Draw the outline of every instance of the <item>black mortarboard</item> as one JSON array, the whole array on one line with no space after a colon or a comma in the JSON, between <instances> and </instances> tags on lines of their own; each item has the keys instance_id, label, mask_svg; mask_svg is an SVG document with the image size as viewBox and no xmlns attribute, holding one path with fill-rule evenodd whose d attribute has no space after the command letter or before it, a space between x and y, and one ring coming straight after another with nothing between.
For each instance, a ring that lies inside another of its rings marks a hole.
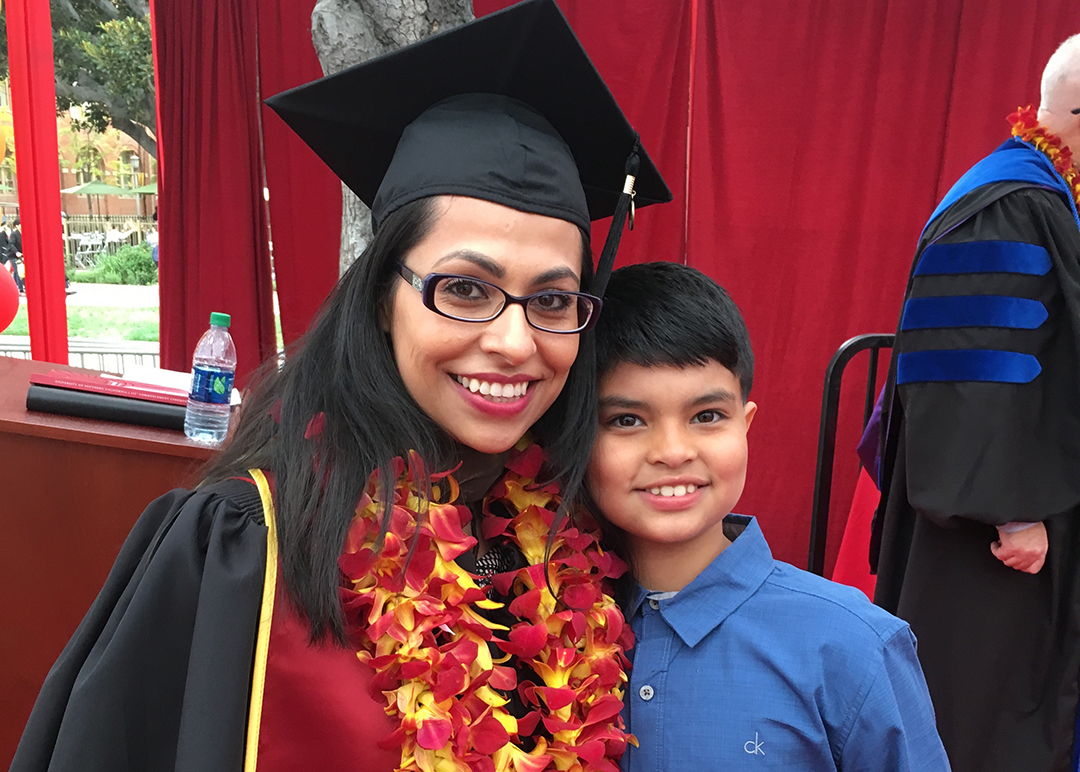
<instances>
[{"instance_id":1,"label":"black mortarboard","mask_svg":"<svg viewBox=\"0 0 1080 772\"><path fill-rule=\"evenodd\" d=\"M268 99L268 103L372 210L375 228L394 209L419 198L440 194L467 195L566 220L587 228L589 220L615 215L597 273L596 291L602 294L629 207L669 201L672 195L554 0L526 0L511 7Z\"/></svg>"}]
</instances>

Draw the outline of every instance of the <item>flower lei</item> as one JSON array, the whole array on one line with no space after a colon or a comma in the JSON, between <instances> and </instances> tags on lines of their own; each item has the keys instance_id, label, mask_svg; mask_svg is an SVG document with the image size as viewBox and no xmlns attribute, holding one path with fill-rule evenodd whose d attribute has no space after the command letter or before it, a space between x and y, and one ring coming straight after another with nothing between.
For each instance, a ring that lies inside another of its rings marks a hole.
<instances>
[{"instance_id":1,"label":"flower lei","mask_svg":"<svg viewBox=\"0 0 1080 772\"><path fill-rule=\"evenodd\" d=\"M1008 119L1012 126L1012 134L1041 152L1049 158L1056 170L1071 189L1075 203L1080 207L1080 173L1073 165L1073 151L1062 143L1061 139L1049 131L1038 123L1036 111L1030 104L1009 115Z\"/></svg>"},{"instance_id":2,"label":"flower lei","mask_svg":"<svg viewBox=\"0 0 1080 772\"><path fill-rule=\"evenodd\" d=\"M521 550L529 566L491 577L496 591L514 598L508 609L519 620L508 629L484 618L475 609L501 609L454 560L477 543L462 530L472 517L468 508L454 503L459 492L453 477L432 474L433 498L424 512L420 495L424 472L418 456L395 460L396 483L389 526L380 544L376 475L372 476L353 520L339 564L346 578L341 593L348 630L359 650L357 656L375 669L371 696L386 703L385 712L401 724L380 746L401 748L400 770L424 772L469 772L618 771L617 762L630 740L620 715L632 634L615 602L602 591L602 581L622 575L626 565L600 547L597 529L562 524L556 534L549 564L544 561L545 546L559 500L556 486L534 483L545 457L537 445L515 448L504 475L484 501L484 537L504 536ZM529 712L517 719L507 710L505 693L515 689ZM505 664L513 654L532 681L518 681L516 670ZM493 660L488 644L492 640L506 656ZM491 509L495 503L516 515L507 519ZM450 494L438 501L440 490L448 484Z\"/></svg>"}]
</instances>

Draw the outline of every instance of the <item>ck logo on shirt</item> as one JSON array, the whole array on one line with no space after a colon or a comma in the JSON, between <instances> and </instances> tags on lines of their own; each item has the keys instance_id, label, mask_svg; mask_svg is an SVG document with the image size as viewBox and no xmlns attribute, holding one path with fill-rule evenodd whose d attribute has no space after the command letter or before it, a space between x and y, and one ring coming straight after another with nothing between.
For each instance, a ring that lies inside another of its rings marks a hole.
<instances>
[{"instance_id":1,"label":"ck logo on shirt","mask_svg":"<svg viewBox=\"0 0 1080 772\"><path fill-rule=\"evenodd\" d=\"M748 740L744 745L744 751L749 754L765 756L765 754L762 748L763 744L763 741L759 741L759 734L755 731L755 736L753 740Z\"/></svg>"}]
</instances>

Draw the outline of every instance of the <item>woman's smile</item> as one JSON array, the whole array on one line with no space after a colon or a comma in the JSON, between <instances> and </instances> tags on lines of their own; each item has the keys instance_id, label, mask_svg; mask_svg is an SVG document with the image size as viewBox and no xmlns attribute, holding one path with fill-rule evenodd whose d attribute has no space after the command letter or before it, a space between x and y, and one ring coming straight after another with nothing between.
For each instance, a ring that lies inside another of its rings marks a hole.
<instances>
[{"instance_id":1,"label":"woman's smile","mask_svg":"<svg viewBox=\"0 0 1080 772\"><path fill-rule=\"evenodd\" d=\"M455 379L467 404L477 410L489 416L508 417L518 414L528 406L533 393L528 390L529 384L537 381L525 380L516 382L470 378L458 375Z\"/></svg>"}]
</instances>

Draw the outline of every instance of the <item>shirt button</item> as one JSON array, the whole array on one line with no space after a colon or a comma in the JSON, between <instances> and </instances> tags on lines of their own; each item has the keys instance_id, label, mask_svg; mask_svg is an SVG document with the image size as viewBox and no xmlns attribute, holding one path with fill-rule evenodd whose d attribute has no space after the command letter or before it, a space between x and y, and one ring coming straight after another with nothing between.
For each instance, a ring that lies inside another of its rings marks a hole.
<instances>
[{"instance_id":1,"label":"shirt button","mask_svg":"<svg viewBox=\"0 0 1080 772\"><path fill-rule=\"evenodd\" d=\"M650 597L649 602L650 607L654 610L658 610L660 605L658 600Z\"/></svg>"},{"instance_id":2,"label":"shirt button","mask_svg":"<svg viewBox=\"0 0 1080 772\"><path fill-rule=\"evenodd\" d=\"M643 685L639 690L639 695L642 700L647 701L651 700L654 696L655 693L653 688L649 685Z\"/></svg>"}]
</instances>

